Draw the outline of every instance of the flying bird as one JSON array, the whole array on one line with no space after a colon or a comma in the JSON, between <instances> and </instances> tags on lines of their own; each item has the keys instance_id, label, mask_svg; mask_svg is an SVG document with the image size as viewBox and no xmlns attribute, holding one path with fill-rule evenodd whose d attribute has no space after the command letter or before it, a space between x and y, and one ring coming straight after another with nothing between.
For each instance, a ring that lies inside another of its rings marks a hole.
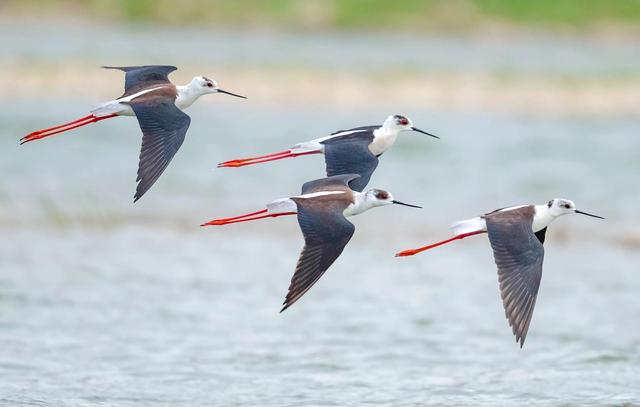
<instances>
[{"instance_id":1,"label":"flying bird","mask_svg":"<svg viewBox=\"0 0 640 407\"><path fill-rule=\"evenodd\" d=\"M123 95L116 99L102 104L91 110L89 115L61 125L32 132L20 140L21 144L47 137L100 121L120 116L136 116L143 134L137 177L137 185L134 202L144 195L164 171L184 141L185 135L190 124L190 117L182 111L193 104L200 96L212 93L222 93L242 98L246 97L220 89L216 81L202 76L194 77L189 84L182 86L172 84L167 76L178 68L171 66L151 65L149 66L107 67L102 68L125 71L125 90Z\"/></svg>"},{"instance_id":2,"label":"flying bird","mask_svg":"<svg viewBox=\"0 0 640 407\"><path fill-rule=\"evenodd\" d=\"M544 250L543 245L547 228L552 221L563 215L575 213L602 219L602 217L577 210L574 202L566 199L556 198L543 205L525 205L503 208L472 219L462 221L451 225L455 237L423 247L399 252L396 256L410 256L459 239L487 232L494 255L494 259L497 266L499 285L505 313L516 339L523 346L531 320L541 279Z\"/></svg>"},{"instance_id":3,"label":"flying bird","mask_svg":"<svg viewBox=\"0 0 640 407\"><path fill-rule=\"evenodd\" d=\"M308 182L303 185L301 195L276 200L266 205L266 209L239 216L214 220L200 226L217 226L266 218L290 215L296 215L306 244L301 253L285 299L281 312L291 306L313 286L340 255L351 238L355 230L355 226L345 218L359 214L371 208L392 204L398 204L416 208L420 207L395 200L390 192L378 189L371 189L364 193L351 189L350 185L361 177L355 173L330 177Z\"/></svg>"},{"instance_id":4,"label":"flying bird","mask_svg":"<svg viewBox=\"0 0 640 407\"><path fill-rule=\"evenodd\" d=\"M365 188L377 166L379 157L393 145L400 132L413 130L436 138L440 138L415 127L409 118L399 115L394 115L388 117L382 125L363 126L335 132L328 136L297 144L289 149L276 153L261 156L231 160L220 163L217 167L239 167L310 154L324 154L325 158L327 176L350 174L357 174L361 177L349 184L353 190L361 192Z\"/></svg>"}]
</instances>

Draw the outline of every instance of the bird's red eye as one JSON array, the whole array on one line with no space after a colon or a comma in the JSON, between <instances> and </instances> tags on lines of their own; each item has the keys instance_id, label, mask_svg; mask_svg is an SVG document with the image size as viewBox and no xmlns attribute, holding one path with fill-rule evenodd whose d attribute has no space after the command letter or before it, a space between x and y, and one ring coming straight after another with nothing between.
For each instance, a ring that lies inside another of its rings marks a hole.
<instances>
[{"instance_id":1,"label":"bird's red eye","mask_svg":"<svg viewBox=\"0 0 640 407\"><path fill-rule=\"evenodd\" d=\"M404 118L403 117L400 121L400 124L403 125L407 125L409 124L408 119Z\"/></svg>"}]
</instances>

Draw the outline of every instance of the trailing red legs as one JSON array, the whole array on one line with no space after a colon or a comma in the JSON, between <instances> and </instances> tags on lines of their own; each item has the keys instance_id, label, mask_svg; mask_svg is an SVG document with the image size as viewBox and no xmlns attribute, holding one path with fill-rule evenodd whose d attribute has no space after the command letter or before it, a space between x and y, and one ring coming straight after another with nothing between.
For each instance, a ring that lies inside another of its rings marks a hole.
<instances>
[{"instance_id":1,"label":"trailing red legs","mask_svg":"<svg viewBox=\"0 0 640 407\"><path fill-rule=\"evenodd\" d=\"M445 240L419 248L406 250L400 252L395 255L395 257L400 257L411 256L416 254L439 246L458 240L471 236L487 232L483 231L476 231L468 233L461 234Z\"/></svg>"},{"instance_id":2,"label":"trailing red legs","mask_svg":"<svg viewBox=\"0 0 640 407\"><path fill-rule=\"evenodd\" d=\"M298 212L285 212L269 214L267 209L263 209L263 210L233 217L217 219L208 222L200 225L201 226L218 226L230 224L250 221L272 217L274 218L276 217L290 215L296 215Z\"/></svg>"},{"instance_id":3,"label":"trailing red legs","mask_svg":"<svg viewBox=\"0 0 640 407\"><path fill-rule=\"evenodd\" d=\"M92 114L64 124L40 130L31 133L25 136L20 140L20 144L44 138L53 135L64 132L103 120L119 116L116 114L112 114L104 116L96 116Z\"/></svg>"},{"instance_id":4,"label":"trailing red legs","mask_svg":"<svg viewBox=\"0 0 640 407\"><path fill-rule=\"evenodd\" d=\"M218 165L219 168L226 167L240 167L249 165L256 164L288 158L298 157L299 156L313 154L321 154L322 152L317 150L313 151L308 151L299 153L295 153L294 150L285 150L280 152L266 155L247 158L244 158L226 161L219 164Z\"/></svg>"}]
</instances>

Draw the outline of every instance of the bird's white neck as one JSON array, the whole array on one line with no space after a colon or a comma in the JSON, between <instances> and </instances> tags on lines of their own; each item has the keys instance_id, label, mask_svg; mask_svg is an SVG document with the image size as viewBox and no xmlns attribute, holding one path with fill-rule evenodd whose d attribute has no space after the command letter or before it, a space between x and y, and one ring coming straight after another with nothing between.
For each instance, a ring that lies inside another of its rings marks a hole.
<instances>
[{"instance_id":1,"label":"bird's white neck","mask_svg":"<svg viewBox=\"0 0 640 407\"><path fill-rule=\"evenodd\" d=\"M345 217L357 215L362 213L372 208L382 205L381 201L370 199L369 195L365 193L361 192L353 191L354 203L350 204L343 212Z\"/></svg>"},{"instance_id":2,"label":"bird's white neck","mask_svg":"<svg viewBox=\"0 0 640 407\"><path fill-rule=\"evenodd\" d=\"M180 85L176 86L177 96L175 102L176 106L181 109L185 109L192 105L199 97L203 94L199 87L192 86L191 82L190 84L182 86Z\"/></svg>"},{"instance_id":3,"label":"bird's white neck","mask_svg":"<svg viewBox=\"0 0 640 407\"><path fill-rule=\"evenodd\" d=\"M391 147L395 142L399 133L398 128L389 126L383 126L373 131L374 138L373 142L369 146L370 151L377 156L383 153Z\"/></svg>"},{"instance_id":4,"label":"bird's white neck","mask_svg":"<svg viewBox=\"0 0 640 407\"><path fill-rule=\"evenodd\" d=\"M534 207L535 211L532 226L533 232L535 233L545 228L557 217L552 214L550 208L546 205L535 205Z\"/></svg>"}]
</instances>

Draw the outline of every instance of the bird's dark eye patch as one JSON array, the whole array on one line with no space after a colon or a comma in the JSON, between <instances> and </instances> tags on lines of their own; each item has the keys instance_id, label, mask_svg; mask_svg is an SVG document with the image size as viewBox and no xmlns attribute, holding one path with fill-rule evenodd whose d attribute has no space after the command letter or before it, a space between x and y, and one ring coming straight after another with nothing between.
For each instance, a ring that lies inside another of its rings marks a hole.
<instances>
[{"instance_id":1,"label":"bird's dark eye patch","mask_svg":"<svg viewBox=\"0 0 640 407\"><path fill-rule=\"evenodd\" d=\"M209 87L213 87L213 84L210 82L208 82L207 85Z\"/></svg>"},{"instance_id":2,"label":"bird's dark eye patch","mask_svg":"<svg viewBox=\"0 0 640 407\"><path fill-rule=\"evenodd\" d=\"M378 191L376 194L376 198L380 200L385 200L389 198L389 196L387 192L385 191Z\"/></svg>"},{"instance_id":3,"label":"bird's dark eye patch","mask_svg":"<svg viewBox=\"0 0 640 407\"><path fill-rule=\"evenodd\" d=\"M407 125L409 124L409 120L405 117L400 115L395 115L394 118L396 121L398 125Z\"/></svg>"},{"instance_id":4,"label":"bird's dark eye patch","mask_svg":"<svg viewBox=\"0 0 640 407\"><path fill-rule=\"evenodd\" d=\"M551 208L553 204L553 200L552 200L548 202L547 206L550 208Z\"/></svg>"},{"instance_id":5,"label":"bird's dark eye patch","mask_svg":"<svg viewBox=\"0 0 640 407\"><path fill-rule=\"evenodd\" d=\"M563 206L567 209L570 209L571 207L571 205L570 204L566 204Z\"/></svg>"}]
</instances>

